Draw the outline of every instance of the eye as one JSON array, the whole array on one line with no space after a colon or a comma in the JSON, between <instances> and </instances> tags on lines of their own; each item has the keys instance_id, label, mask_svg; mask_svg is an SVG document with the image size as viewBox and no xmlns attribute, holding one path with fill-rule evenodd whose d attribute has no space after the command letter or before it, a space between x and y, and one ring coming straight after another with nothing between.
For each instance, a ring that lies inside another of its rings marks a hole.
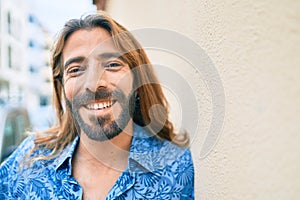
<instances>
[{"instance_id":1,"label":"eye","mask_svg":"<svg viewBox=\"0 0 300 200\"><path fill-rule=\"evenodd\" d=\"M76 73L80 71L80 69L78 68L74 68L70 70L69 69L68 73Z\"/></svg>"},{"instance_id":2,"label":"eye","mask_svg":"<svg viewBox=\"0 0 300 200\"><path fill-rule=\"evenodd\" d=\"M106 64L105 64L104 68L108 69L109 70L116 70L122 67L124 65L122 63L118 62L110 62Z\"/></svg>"},{"instance_id":3,"label":"eye","mask_svg":"<svg viewBox=\"0 0 300 200\"><path fill-rule=\"evenodd\" d=\"M66 75L75 76L80 75L85 69L85 67L83 66L72 66L68 68L66 72L68 74Z\"/></svg>"}]
</instances>

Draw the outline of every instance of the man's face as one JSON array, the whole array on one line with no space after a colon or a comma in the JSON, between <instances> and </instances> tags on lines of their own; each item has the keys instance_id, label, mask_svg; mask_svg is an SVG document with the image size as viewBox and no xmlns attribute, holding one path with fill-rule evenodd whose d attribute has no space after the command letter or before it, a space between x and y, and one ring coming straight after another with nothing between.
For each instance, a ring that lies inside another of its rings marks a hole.
<instances>
[{"instance_id":1,"label":"man's face","mask_svg":"<svg viewBox=\"0 0 300 200\"><path fill-rule=\"evenodd\" d=\"M125 63L114 46L110 35L105 29L99 28L95 28L90 30L79 30L73 33L68 39L63 51L63 58L64 72L63 79L65 96L67 105L71 110L74 117L77 121L80 127L81 131L91 139L99 141L104 141L113 138L123 131L129 122L132 123L130 115L135 105L130 100L132 93L133 76L127 63Z\"/></svg>"}]
</instances>

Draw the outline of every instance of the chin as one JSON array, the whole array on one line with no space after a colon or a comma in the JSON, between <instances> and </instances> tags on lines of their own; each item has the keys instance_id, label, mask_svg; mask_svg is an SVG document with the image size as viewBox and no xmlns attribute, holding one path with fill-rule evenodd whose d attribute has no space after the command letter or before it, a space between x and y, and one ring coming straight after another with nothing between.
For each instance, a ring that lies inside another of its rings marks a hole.
<instances>
[{"instance_id":1,"label":"chin","mask_svg":"<svg viewBox=\"0 0 300 200\"><path fill-rule=\"evenodd\" d=\"M119 135L122 131L123 130L118 127L114 127L113 125L110 125L109 128L95 127L87 126L81 127L83 133L87 135L89 139L97 141L105 141L110 140L114 138Z\"/></svg>"}]
</instances>

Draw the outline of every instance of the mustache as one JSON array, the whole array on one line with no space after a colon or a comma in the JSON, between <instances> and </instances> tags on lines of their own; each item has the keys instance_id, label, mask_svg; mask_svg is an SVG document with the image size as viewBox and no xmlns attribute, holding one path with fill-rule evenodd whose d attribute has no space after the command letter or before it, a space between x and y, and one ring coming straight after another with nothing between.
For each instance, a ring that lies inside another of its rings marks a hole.
<instances>
[{"instance_id":1,"label":"mustache","mask_svg":"<svg viewBox=\"0 0 300 200\"><path fill-rule=\"evenodd\" d=\"M80 94L73 97L72 102L73 106L76 107L96 100L120 99L118 100L125 99L126 99L126 97L124 93L119 89L112 90L105 88L101 88L94 92L87 90L84 92Z\"/></svg>"}]
</instances>

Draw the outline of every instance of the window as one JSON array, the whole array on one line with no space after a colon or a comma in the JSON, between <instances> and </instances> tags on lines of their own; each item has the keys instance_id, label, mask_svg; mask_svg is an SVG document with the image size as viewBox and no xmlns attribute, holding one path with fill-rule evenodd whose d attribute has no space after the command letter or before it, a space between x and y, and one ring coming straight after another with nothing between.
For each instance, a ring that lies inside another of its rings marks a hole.
<instances>
[{"instance_id":1,"label":"window","mask_svg":"<svg viewBox=\"0 0 300 200\"><path fill-rule=\"evenodd\" d=\"M34 41L30 40L28 46L32 48L35 46Z\"/></svg>"},{"instance_id":2,"label":"window","mask_svg":"<svg viewBox=\"0 0 300 200\"><path fill-rule=\"evenodd\" d=\"M38 72L37 71L36 67L35 67L32 65L30 65L29 67L29 71L33 74Z\"/></svg>"},{"instance_id":3,"label":"window","mask_svg":"<svg viewBox=\"0 0 300 200\"><path fill-rule=\"evenodd\" d=\"M9 11L7 14L7 20L8 28L7 26L8 30L8 33L11 34L11 15Z\"/></svg>"},{"instance_id":4,"label":"window","mask_svg":"<svg viewBox=\"0 0 300 200\"><path fill-rule=\"evenodd\" d=\"M11 68L12 68L12 49L10 45L8 47L8 67Z\"/></svg>"},{"instance_id":5,"label":"window","mask_svg":"<svg viewBox=\"0 0 300 200\"><path fill-rule=\"evenodd\" d=\"M40 106L47 106L49 104L49 100L47 96L40 96Z\"/></svg>"}]
</instances>

